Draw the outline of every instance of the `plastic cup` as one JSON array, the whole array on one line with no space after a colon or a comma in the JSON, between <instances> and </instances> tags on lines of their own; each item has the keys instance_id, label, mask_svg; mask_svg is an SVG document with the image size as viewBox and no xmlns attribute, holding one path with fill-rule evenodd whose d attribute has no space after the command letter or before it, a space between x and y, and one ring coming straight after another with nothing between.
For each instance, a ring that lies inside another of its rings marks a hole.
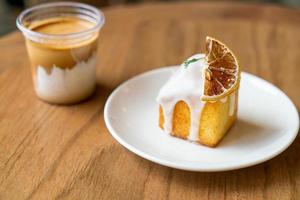
<instances>
[{"instance_id":1,"label":"plastic cup","mask_svg":"<svg viewBox=\"0 0 300 200\"><path fill-rule=\"evenodd\" d=\"M60 2L58 3L49 3L36 6L23 11L18 17L16 22L17 26L24 35L28 54L31 65L31 70L35 91L38 97L46 102L58 104L66 104L75 103L87 98L94 92L96 85L96 78L97 48L99 32L104 23L104 16L102 12L92 6L80 3L68 2Z\"/></svg>"}]
</instances>

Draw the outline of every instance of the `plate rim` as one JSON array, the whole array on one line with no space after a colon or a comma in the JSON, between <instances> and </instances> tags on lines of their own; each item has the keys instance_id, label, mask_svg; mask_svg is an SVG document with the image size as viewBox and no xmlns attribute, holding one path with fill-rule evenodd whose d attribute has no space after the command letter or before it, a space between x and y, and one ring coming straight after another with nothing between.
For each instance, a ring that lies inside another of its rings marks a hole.
<instances>
[{"instance_id":1,"label":"plate rim","mask_svg":"<svg viewBox=\"0 0 300 200\"><path fill-rule=\"evenodd\" d=\"M297 118L295 128L294 130L288 130L293 132L291 139L287 143L277 150L271 154L256 160L252 162L248 162L236 165L219 167L209 167L211 168L203 167L196 167L186 166L181 164L177 164L173 162L155 157L155 156L150 155L135 147L121 138L114 129L109 119L109 109L112 101L119 91L121 91L124 86L131 82L141 78L144 76L148 76L154 73L161 71L167 71L176 70L180 65L173 65L171 66L167 66L161 67L144 72L136 75L117 86L109 96L105 103L104 110L104 118L105 124L109 132L115 140L128 150L137 155L152 162L168 167L187 171L208 172L214 172L227 171L245 168L259 164L269 160L277 156L287 149L294 141L298 135L299 127L299 114L297 109L295 105L292 101L283 91L273 84L257 76L243 71L242 74L258 79L268 85L272 87L278 92L285 96L293 108L290 112L295 112L295 117Z\"/></svg>"}]
</instances>

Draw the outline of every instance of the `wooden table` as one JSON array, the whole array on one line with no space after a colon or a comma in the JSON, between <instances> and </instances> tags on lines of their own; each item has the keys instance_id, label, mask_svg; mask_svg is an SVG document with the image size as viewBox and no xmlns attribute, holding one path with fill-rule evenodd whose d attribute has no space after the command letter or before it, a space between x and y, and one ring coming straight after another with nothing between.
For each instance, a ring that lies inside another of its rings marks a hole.
<instances>
[{"instance_id":1,"label":"wooden table","mask_svg":"<svg viewBox=\"0 0 300 200\"><path fill-rule=\"evenodd\" d=\"M262 6L226 3L163 3L134 6L108 8L104 10L107 20L100 39L98 74L99 88L94 96L84 103L72 106L59 106L49 105L38 100L34 95L24 41L20 33L13 33L0 39L0 171L0 200L21 199L138 199L256 199L300 199L300 137L284 153L265 163L244 169L226 172L212 173L199 173L182 171L158 165L137 156L125 149L112 138L105 126L103 118L103 109L105 101L112 89L125 80L135 75L157 67L181 63L184 59L197 52L203 51L205 36L209 35L219 38L228 44L239 57L243 70L257 75L275 84L290 96L299 111L300 107L300 11L269 5Z\"/></svg>"}]
</instances>

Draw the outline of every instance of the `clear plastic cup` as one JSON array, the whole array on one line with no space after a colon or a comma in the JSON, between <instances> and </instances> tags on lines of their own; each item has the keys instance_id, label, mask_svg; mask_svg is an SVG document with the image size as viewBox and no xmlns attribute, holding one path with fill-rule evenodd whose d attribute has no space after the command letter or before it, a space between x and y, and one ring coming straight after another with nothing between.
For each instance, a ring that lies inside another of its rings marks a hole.
<instances>
[{"instance_id":1,"label":"clear plastic cup","mask_svg":"<svg viewBox=\"0 0 300 200\"><path fill-rule=\"evenodd\" d=\"M104 23L104 17L103 13L94 7L82 3L66 2L60 2L58 3L49 3L36 6L23 11L18 17L16 22L17 26L22 32L25 38L27 50L30 59L32 76L36 93L39 98L49 103L64 104L76 103L88 97L94 92L96 85L96 63L97 47L99 32Z\"/></svg>"}]
</instances>

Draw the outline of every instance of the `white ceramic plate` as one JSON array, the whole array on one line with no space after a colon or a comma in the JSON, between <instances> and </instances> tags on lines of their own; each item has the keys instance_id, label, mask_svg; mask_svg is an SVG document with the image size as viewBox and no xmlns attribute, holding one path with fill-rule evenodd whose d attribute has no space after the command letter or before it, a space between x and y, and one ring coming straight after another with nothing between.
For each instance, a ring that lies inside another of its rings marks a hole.
<instances>
[{"instance_id":1,"label":"white ceramic plate","mask_svg":"<svg viewBox=\"0 0 300 200\"><path fill-rule=\"evenodd\" d=\"M216 148L211 148L207 147L170 136L161 130L158 126L158 105L155 100L157 94L161 87L169 78L176 67L168 67L147 72L137 76L125 82L121 85L111 94L106 103L104 111L105 121L108 128L113 137L121 144L134 153L144 158L159 164L179 169L195 171L223 171L241 168L257 164L270 159L284 151L293 141L298 133L299 125L299 117L296 108L289 98L281 91L273 85L260 78L247 73L242 73L241 85L240 88L238 120L230 131Z\"/></svg>"}]
</instances>

